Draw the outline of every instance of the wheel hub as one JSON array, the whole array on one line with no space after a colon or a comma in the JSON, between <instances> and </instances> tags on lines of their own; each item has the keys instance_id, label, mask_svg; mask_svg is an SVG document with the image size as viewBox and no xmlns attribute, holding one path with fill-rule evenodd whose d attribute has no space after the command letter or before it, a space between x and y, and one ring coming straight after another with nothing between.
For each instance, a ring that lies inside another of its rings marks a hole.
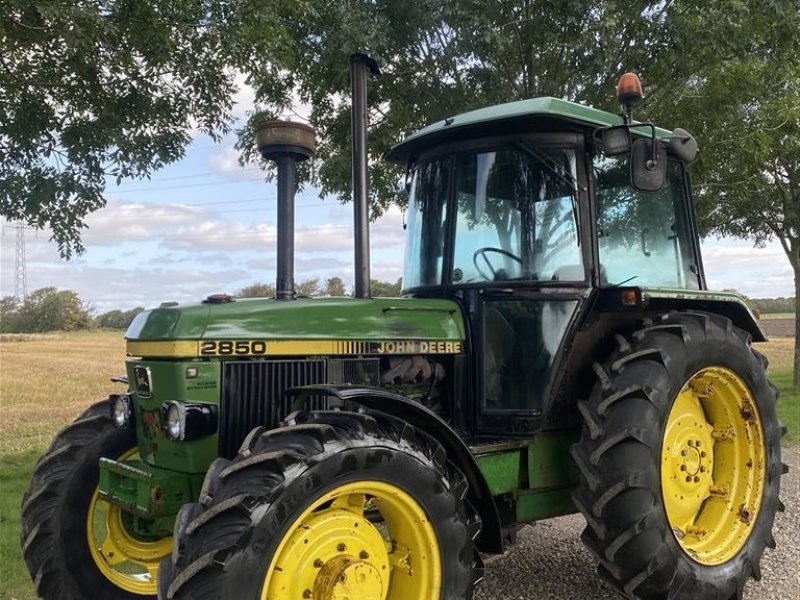
<instances>
[{"instance_id":1,"label":"wheel hub","mask_svg":"<svg viewBox=\"0 0 800 600\"><path fill-rule=\"evenodd\" d=\"M378 569L368 561L349 556L339 556L324 564L316 579L312 598L322 600L383 600L385 587L383 579Z\"/></svg>"},{"instance_id":2,"label":"wheel hub","mask_svg":"<svg viewBox=\"0 0 800 600\"><path fill-rule=\"evenodd\" d=\"M684 551L700 564L715 565L732 559L747 540L753 525L752 515L757 514L761 501L766 467L762 428L752 395L743 380L730 370L720 367L709 367L698 372L686 382L673 403L664 432L661 469L662 495L668 519L676 538Z\"/></svg>"}]
</instances>

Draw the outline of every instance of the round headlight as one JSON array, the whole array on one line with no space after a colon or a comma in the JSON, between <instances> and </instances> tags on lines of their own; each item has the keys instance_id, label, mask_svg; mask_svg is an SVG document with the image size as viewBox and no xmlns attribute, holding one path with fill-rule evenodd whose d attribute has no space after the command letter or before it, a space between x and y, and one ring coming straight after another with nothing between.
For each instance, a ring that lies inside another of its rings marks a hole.
<instances>
[{"instance_id":1,"label":"round headlight","mask_svg":"<svg viewBox=\"0 0 800 600\"><path fill-rule=\"evenodd\" d=\"M177 402L170 402L167 406L164 417L164 430L167 437L173 440L182 440L185 433L185 410L181 403Z\"/></svg>"},{"instance_id":2,"label":"round headlight","mask_svg":"<svg viewBox=\"0 0 800 600\"><path fill-rule=\"evenodd\" d=\"M121 429L129 426L131 419L131 412L129 399L127 395L119 395L114 398L112 405L112 416L115 426Z\"/></svg>"}]
</instances>

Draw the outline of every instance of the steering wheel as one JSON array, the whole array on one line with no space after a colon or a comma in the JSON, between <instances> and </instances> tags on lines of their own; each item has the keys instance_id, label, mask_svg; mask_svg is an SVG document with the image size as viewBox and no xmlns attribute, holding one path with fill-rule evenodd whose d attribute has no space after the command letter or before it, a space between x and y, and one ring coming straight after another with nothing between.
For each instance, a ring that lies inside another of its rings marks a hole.
<instances>
[{"instance_id":1,"label":"steering wheel","mask_svg":"<svg viewBox=\"0 0 800 600\"><path fill-rule=\"evenodd\" d=\"M473 263L478 274L488 281L493 281L497 279L498 270L494 268L485 253L492 252L497 253L512 259L522 265L523 265L523 260L516 255L504 249L492 247L481 247L476 250L473 255ZM482 258L491 273L491 278L486 274L479 265L478 261L478 257Z\"/></svg>"}]
</instances>

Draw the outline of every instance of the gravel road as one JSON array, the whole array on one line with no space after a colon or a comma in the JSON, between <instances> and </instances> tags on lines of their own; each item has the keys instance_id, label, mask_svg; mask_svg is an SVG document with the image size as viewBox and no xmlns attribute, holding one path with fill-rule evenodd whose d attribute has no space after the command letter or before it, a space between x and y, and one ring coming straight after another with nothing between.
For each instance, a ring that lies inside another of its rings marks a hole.
<instances>
[{"instance_id":1,"label":"gravel road","mask_svg":"<svg viewBox=\"0 0 800 600\"><path fill-rule=\"evenodd\" d=\"M562 600L566 599L587 600L618 600L619 596L596 574L591 556L583 547L579 537L585 523L579 514L540 522L533 527L527 527L518 534L517 543L509 552L488 567L486 577L475 600ZM782 478L781 498L786 505L786 512L777 514L775 530L776 551L767 550L761 564L763 577L761 582L750 581L746 587L745 600L797 600L800 596L800 448L783 448L783 459L790 467L790 472Z\"/></svg>"}]
</instances>

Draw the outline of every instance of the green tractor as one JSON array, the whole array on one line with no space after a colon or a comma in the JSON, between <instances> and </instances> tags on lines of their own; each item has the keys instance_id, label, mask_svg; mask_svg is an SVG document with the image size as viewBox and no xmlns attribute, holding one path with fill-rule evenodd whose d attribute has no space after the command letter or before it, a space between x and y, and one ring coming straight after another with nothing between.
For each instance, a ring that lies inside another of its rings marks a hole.
<instances>
[{"instance_id":1,"label":"green tractor","mask_svg":"<svg viewBox=\"0 0 800 600\"><path fill-rule=\"evenodd\" d=\"M22 506L22 549L37 591L46 600L230 599L255 600L443 600L471 598L483 572L483 557L504 552L523 524L580 511L588 523L582 536L603 577L626 598L741 600L747 578L759 578L762 553L775 544L771 531L779 502L781 424L776 415L777 392L765 376L766 361L750 344L766 338L740 296L706 291L687 170L698 150L691 135L631 120L631 106L642 96L638 78L625 75L618 85L622 116L550 97L525 100L458 115L421 130L387 152L387 159L406 164L410 180L403 298L369 298L366 161L366 80L375 63L358 54L352 58L356 267L355 298L296 299L293 287L293 202L295 165L314 150L314 132L306 126L274 121L259 129L259 150L278 165L278 297L243 301L219 294L193 306L164 305L139 315L127 332L127 390L93 406L62 431L36 466Z\"/></svg>"}]
</instances>

